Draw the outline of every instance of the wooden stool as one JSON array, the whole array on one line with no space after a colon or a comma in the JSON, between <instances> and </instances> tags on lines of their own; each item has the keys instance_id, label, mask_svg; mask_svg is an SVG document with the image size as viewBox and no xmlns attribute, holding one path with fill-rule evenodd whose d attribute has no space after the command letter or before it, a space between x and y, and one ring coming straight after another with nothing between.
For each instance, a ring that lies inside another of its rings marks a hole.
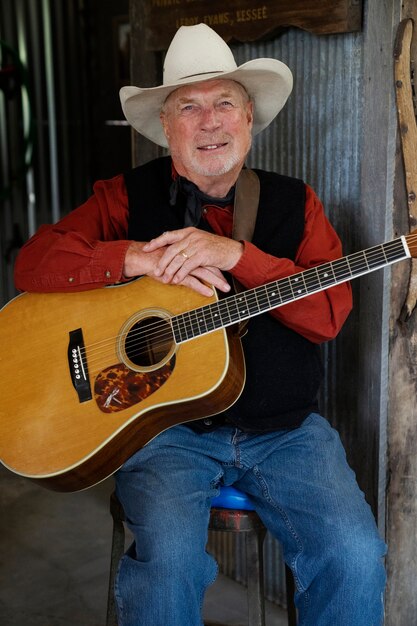
<instances>
[{"instance_id":1,"label":"wooden stool","mask_svg":"<svg viewBox=\"0 0 417 626\"><path fill-rule=\"evenodd\" d=\"M218 497L213 499L209 526L211 531L245 532L246 558L248 626L265 626L264 576L263 557L263 544L266 533L266 529L256 512L248 496L232 486L227 487L223 486ZM293 601L294 589L294 581L290 570L286 565L286 578L288 614L288 626L296 626L296 613Z\"/></svg>"},{"instance_id":2,"label":"wooden stool","mask_svg":"<svg viewBox=\"0 0 417 626\"><path fill-rule=\"evenodd\" d=\"M246 537L247 580L248 588L248 626L265 626L265 607L263 591L263 546L266 530L249 499L246 495L232 487L222 487L219 496L213 500L210 518L209 529L213 531L244 532ZM124 552L125 536L124 526L125 516L123 508L113 492L110 498L110 510L113 520L113 529L108 594L106 626L118 626L114 595L114 585L118 564ZM294 584L290 570L286 568L287 599L288 609L288 626L296 626L296 616L293 602Z\"/></svg>"}]
</instances>

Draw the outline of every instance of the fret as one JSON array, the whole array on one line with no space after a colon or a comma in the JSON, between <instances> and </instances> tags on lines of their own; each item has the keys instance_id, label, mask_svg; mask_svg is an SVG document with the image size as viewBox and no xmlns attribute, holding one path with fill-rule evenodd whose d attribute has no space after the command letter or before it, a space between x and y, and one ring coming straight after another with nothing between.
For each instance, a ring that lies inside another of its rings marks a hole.
<instances>
[{"instance_id":1,"label":"fret","mask_svg":"<svg viewBox=\"0 0 417 626\"><path fill-rule=\"evenodd\" d=\"M353 276L365 272L369 269L369 265L367 257L365 252L359 252L348 256L349 262L350 276Z\"/></svg>"},{"instance_id":2,"label":"fret","mask_svg":"<svg viewBox=\"0 0 417 626\"><path fill-rule=\"evenodd\" d=\"M210 310L211 316L213 321L213 325L215 329L217 329L223 327L228 322L224 323L220 310L220 302L216 302L208 306Z\"/></svg>"},{"instance_id":3,"label":"fret","mask_svg":"<svg viewBox=\"0 0 417 626\"><path fill-rule=\"evenodd\" d=\"M335 279L334 284L337 284L337 282L341 282L346 280L352 277L352 270L348 260L348 256L338 260L332 263Z\"/></svg>"},{"instance_id":4,"label":"fret","mask_svg":"<svg viewBox=\"0 0 417 626\"><path fill-rule=\"evenodd\" d=\"M189 331L189 326L187 323L186 317L188 316L188 312L179 315L173 318L173 321L176 327L176 336L179 338L176 338L177 343L180 342L185 341L190 338Z\"/></svg>"},{"instance_id":5,"label":"fret","mask_svg":"<svg viewBox=\"0 0 417 626\"><path fill-rule=\"evenodd\" d=\"M255 289L257 295L257 299L259 306L259 310L262 311L268 310L273 307L271 307L268 295L268 292L265 286L266 285L264 285Z\"/></svg>"},{"instance_id":6,"label":"fret","mask_svg":"<svg viewBox=\"0 0 417 626\"><path fill-rule=\"evenodd\" d=\"M221 319L218 311L217 302L213 304L209 304L205 307L204 307L207 311L207 327L209 330L215 330L216 328L220 328L221 324Z\"/></svg>"},{"instance_id":7,"label":"fret","mask_svg":"<svg viewBox=\"0 0 417 626\"><path fill-rule=\"evenodd\" d=\"M303 272L303 276L306 287L308 294L319 290L322 288L321 286L319 274L316 267L310 269Z\"/></svg>"},{"instance_id":8,"label":"fret","mask_svg":"<svg viewBox=\"0 0 417 626\"><path fill-rule=\"evenodd\" d=\"M294 299L294 295L291 284L290 279L287 277L281 279L276 283L278 292L283 303L288 302Z\"/></svg>"},{"instance_id":9,"label":"fret","mask_svg":"<svg viewBox=\"0 0 417 626\"><path fill-rule=\"evenodd\" d=\"M249 304L247 296L247 293L240 293L236 295L236 302L240 320L249 317L253 313Z\"/></svg>"},{"instance_id":10,"label":"fret","mask_svg":"<svg viewBox=\"0 0 417 626\"><path fill-rule=\"evenodd\" d=\"M389 263L395 262L408 256L404 248L404 245L401 239L394 242L384 244L384 249L387 259Z\"/></svg>"},{"instance_id":11,"label":"fret","mask_svg":"<svg viewBox=\"0 0 417 626\"><path fill-rule=\"evenodd\" d=\"M208 332L207 323L205 312L205 307L202 307L196 311L196 314L195 319L199 332L198 334L204 334L204 332Z\"/></svg>"},{"instance_id":12,"label":"fret","mask_svg":"<svg viewBox=\"0 0 417 626\"><path fill-rule=\"evenodd\" d=\"M180 315L176 315L178 316L173 317L171 321L173 330L174 336L175 341L177 344L182 342L185 340L185 336L182 331L182 326L181 324L182 320L182 316Z\"/></svg>"},{"instance_id":13,"label":"fret","mask_svg":"<svg viewBox=\"0 0 417 626\"><path fill-rule=\"evenodd\" d=\"M277 280L275 282L265 285L265 289L267 294L268 301L272 309L278 306L284 302L281 296L280 291Z\"/></svg>"},{"instance_id":14,"label":"fret","mask_svg":"<svg viewBox=\"0 0 417 626\"><path fill-rule=\"evenodd\" d=\"M265 307L262 304L259 298L258 297L258 289L254 289L253 288L252 293L254 297L252 300L252 304L250 307L251 313L254 312L252 313L263 311ZM259 294L260 296L260 292L259 290Z\"/></svg>"},{"instance_id":15,"label":"fret","mask_svg":"<svg viewBox=\"0 0 417 626\"><path fill-rule=\"evenodd\" d=\"M229 297L221 300L222 318L224 319L228 318L227 324L232 324L238 322L240 319L238 308L234 297Z\"/></svg>"},{"instance_id":16,"label":"fret","mask_svg":"<svg viewBox=\"0 0 417 626\"><path fill-rule=\"evenodd\" d=\"M303 273L296 275L290 277L289 280L294 298L299 298L303 295L308 293L304 279Z\"/></svg>"},{"instance_id":17,"label":"fret","mask_svg":"<svg viewBox=\"0 0 417 626\"><path fill-rule=\"evenodd\" d=\"M386 256L384 250L382 246L376 246L364 252L366 256L368 267L369 269L379 267L377 266L382 266L386 264Z\"/></svg>"},{"instance_id":18,"label":"fret","mask_svg":"<svg viewBox=\"0 0 417 626\"><path fill-rule=\"evenodd\" d=\"M194 311L187 311L187 313L184 313L184 321L186 329L187 337L187 339L191 339L196 336L196 331L197 327L195 319L195 315Z\"/></svg>"},{"instance_id":19,"label":"fret","mask_svg":"<svg viewBox=\"0 0 417 626\"><path fill-rule=\"evenodd\" d=\"M235 299L236 307L237 312L239 316L239 320L243 318L248 311L247 310L247 306L245 296L238 294Z\"/></svg>"},{"instance_id":20,"label":"fret","mask_svg":"<svg viewBox=\"0 0 417 626\"><path fill-rule=\"evenodd\" d=\"M328 286L334 283L334 278L333 269L331 273L329 273L329 264L328 263L323 266L319 266L312 269L315 271L318 283L320 289L324 289L327 285Z\"/></svg>"}]
</instances>

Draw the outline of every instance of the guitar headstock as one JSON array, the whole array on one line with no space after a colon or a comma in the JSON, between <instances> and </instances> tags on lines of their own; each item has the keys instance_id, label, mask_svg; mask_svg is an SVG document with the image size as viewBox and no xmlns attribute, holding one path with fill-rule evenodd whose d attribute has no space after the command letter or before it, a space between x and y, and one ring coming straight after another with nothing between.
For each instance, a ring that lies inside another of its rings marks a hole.
<instances>
[{"instance_id":1,"label":"guitar headstock","mask_svg":"<svg viewBox=\"0 0 417 626\"><path fill-rule=\"evenodd\" d=\"M405 236L405 237L407 244L410 253L413 258L417 258L417 230L413 230L410 234Z\"/></svg>"}]
</instances>

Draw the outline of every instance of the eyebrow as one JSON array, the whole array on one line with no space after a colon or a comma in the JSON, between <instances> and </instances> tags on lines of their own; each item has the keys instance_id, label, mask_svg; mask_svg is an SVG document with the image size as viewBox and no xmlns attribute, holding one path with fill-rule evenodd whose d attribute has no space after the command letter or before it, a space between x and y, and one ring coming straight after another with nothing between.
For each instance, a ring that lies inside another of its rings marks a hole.
<instances>
[{"instance_id":1,"label":"eyebrow","mask_svg":"<svg viewBox=\"0 0 417 626\"><path fill-rule=\"evenodd\" d=\"M182 104L195 101L199 97L187 96L183 96L179 98L178 97L177 103ZM218 98L230 98L238 94L234 94L230 91L225 91L220 93L217 97Z\"/></svg>"}]
</instances>

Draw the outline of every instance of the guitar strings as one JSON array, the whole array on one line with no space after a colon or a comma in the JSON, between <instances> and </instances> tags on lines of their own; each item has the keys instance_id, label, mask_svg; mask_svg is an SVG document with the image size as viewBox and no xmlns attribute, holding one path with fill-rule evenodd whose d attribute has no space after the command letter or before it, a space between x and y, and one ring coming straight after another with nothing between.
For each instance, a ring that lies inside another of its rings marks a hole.
<instances>
[{"instance_id":1,"label":"guitar strings","mask_svg":"<svg viewBox=\"0 0 417 626\"><path fill-rule=\"evenodd\" d=\"M149 330L152 327L149 324L145 332L138 330L137 333L131 333L131 337L126 345L133 342L136 342L137 336L144 336L147 343L149 344L149 339L153 339L153 337ZM284 289L280 291L284 298L290 296L294 295L290 281L291 281L291 278L297 277L297 274L280 280L289 283ZM166 326L166 320L158 320L159 321L153 325L157 327L156 334L154 331L153 335L160 334L160 328L164 323L164 321ZM250 304L250 298L255 295L256 301L258 303L259 299L255 293L250 294L250 289L245 295L244 299ZM168 334L166 332L162 337L161 343L165 343L168 339L172 341L172 336L170 331ZM329 265L337 268L337 261L335 262L331 262L317 267L325 268ZM185 313L191 315L197 313L202 309L195 309L196 310ZM346 275L346 279L352 278L351 271L348 271ZM308 290L308 281L304 279L306 275L304 275L303 280ZM218 305L227 304L224 299L219 303L215 303ZM347 259L343 259L338 261L345 263ZM325 286L331 287L333 280L331 280L330 284ZM259 288L255 288L258 290L262 290L263 285ZM350 269L352 266L352 262L349 263ZM305 270L302 274L310 270ZM266 302L267 307L268 306L269 302ZM211 305L206 305L205 309L206 308ZM314 270L317 268L309 268ZM304 296L309 294L301 294ZM317 279L317 274L314 278ZM341 278L340 280L337 282L341 282ZM274 306L270 307L274 309ZM352 261L352 256L350 260ZM140 351L137 353L140 354ZM297 296L294 297L297 298ZM361 253L356 253L359 254ZM263 294L258 294L261 295ZM232 320L235 321L237 320ZM213 329L208 329L211 330Z\"/></svg>"},{"instance_id":2,"label":"guitar strings","mask_svg":"<svg viewBox=\"0 0 417 626\"><path fill-rule=\"evenodd\" d=\"M198 330L195 337L215 329L215 327L200 331L194 327L199 316L205 319L204 311L212 308L219 311L220 317L225 314L229 316L229 305L232 301L239 317L229 323L233 324L242 319L237 303L239 299L244 300L249 309L255 305L261 310L266 307L265 311L279 306L280 302L271 306L269 300L268 287L276 286L281 300L288 298L285 304L297 299L310 295L309 290L318 286L320 291L330 288L344 281L354 277L355 270L362 269L364 260L368 263L381 256L381 251L387 254L394 251L404 250L401 238L380 246L375 246L365 251L353 253L339 259L316 266L266 284L203 306L199 308L174 316L177 320L182 318L185 326L190 325L190 330L194 333ZM88 362L89 368L105 355L108 347L111 346L110 354L114 354L114 342L126 340L125 346L131 357L137 357L148 352L149 344L155 349L160 349L164 346L170 347L175 340L172 327L171 319L159 318L156 322L147 325L145 331L140 328L121 333L112 338L107 338L81 349L84 356L88 351ZM294 295L294 280L301 278L306 290L300 295ZM326 281L330 278L331 282L321 287L320 274L330 269L334 277L327 276ZM381 266L365 270L365 273L379 269L396 260L402 259L381 260ZM342 278L336 278L335 274L343 267L348 271ZM417 241L417 234L406 236L407 243ZM249 317L246 310L244 317ZM219 328L230 324L226 323ZM189 320L184 319L188 316Z\"/></svg>"},{"instance_id":3,"label":"guitar strings","mask_svg":"<svg viewBox=\"0 0 417 626\"><path fill-rule=\"evenodd\" d=\"M156 327L156 331L152 333L148 332L152 325L148 325L145 333L139 329L135 332L131 332L131 336L129 340L125 345L136 343L139 350L136 354L140 354L140 346L137 341L137 337L143 336L145 341L149 346L149 340L159 335L159 342L161 345L166 344L168 339L172 343L173 337L171 331L167 334L167 333L161 335L160 330L161 326L167 324L167 320L159 319L153 326ZM318 279L317 275L314 270L323 269L329 267L327 266L332 266L337 269L337 264L346 264L346 256L344 258L318 266L309 269L302 272L297 275L299 276L304 274L303 278L307 288L307 282L305 279L306 274L312 270L315 275L315 281ZM298 276L295 274L290 276L283 279L269 283L269 285L273 285L282 281L288 283L284 289L279 291L284 298L289 297L291 302L292 298L293 292L290 282L290 280ZM263 287L267 288L267 285L259 288L255 288L244 293L244 297L245 301L250 305L250 299L256 303L260 301L255 292L255 290L262 290ZM212 305L204 305L206 306L179 315L178 317L182 317L186 315L192 316L197 314L203 310L211 306ZM221 308L228 307L227 299L225 299L215 303L214 306L221 307ZM320 287L320 291L321 290L332 287L333 280L332 282L324 287ZM351 271L346 274L346 279L352 278ZM355 253L352 255L350 255L350 261L353 261L352 257L356 255L360 255L362 253ZM234 302L236 300L236 296L232 296L231 298ZM119 335L118 338L123 340L123 335ZM274 305L270 308L274 308L281 303L277 303L277 305ZM237 322L239 318L230 322L232 323ZM106 342L112 340L104 340L100 343ZM310 294L303 294L301 295L304 297ZM352 268L352 263L349 263L349 267ZM301 296L295 296L294 299L296 299ZM266 306L270 305L266 301ZM212 328L205 332L208 332L214 328ZM382 265L386 265L385 261ZM338 282L342 282L341 278ZM196 333L199 334L205 334L203 333ZM377 267L372 269L378 269ZM237 297L239 299L239 293ZM255 296L255 299L252 297Z\"/></svg>"}]
</instances>

